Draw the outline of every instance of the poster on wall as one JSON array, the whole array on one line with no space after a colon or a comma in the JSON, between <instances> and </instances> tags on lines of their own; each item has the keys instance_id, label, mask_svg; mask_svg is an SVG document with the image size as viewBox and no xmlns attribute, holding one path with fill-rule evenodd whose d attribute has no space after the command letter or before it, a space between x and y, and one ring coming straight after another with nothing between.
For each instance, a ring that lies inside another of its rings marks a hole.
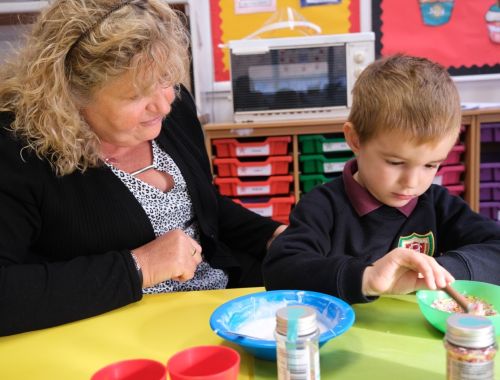
<instances>
[{"instance_id":1,"label":"poster on wall","mask_svg":"<svg viewBox=\"0 0 500 380\"><path fill-rule=\"evenodd\" d=\"M276 0L234 0L235 14L244 14L264 12L274 12L276 9Z\"/></svg>"},{"instance_id":2,"label":"poster on wall","mask_svg":"<svg viewBox=\"0 0 500 380\"><path fill-rule=\"evenodd\" d=\"M317 25L323 34L355 33L360 31L360 23L359 0L301 0L239 0L210 0L211 27L214 70L214 78L215 82L229 81L229 53L227 47L228 41L242 39L251 36L270 23L285 25L290 23L290 14L295 19ZM265 35L260 35L256 38L294 37L317 33L313 30L297 28L284 29L268 28L273 31ZM301 4L306 4L315 6L301 7ZM242 10L252 10L247 12Z\"/></svg>"},{"instance_id":3,"label":"poster on wall","mask_svg":"<svg viewBox=\"0 0 500 380\"><path fill-rule=\"evenodd\" d=\"M471 75L500 73L500 8L498 2L494 0L476 0L472 1L456 0L409 0L405 1L395 0L372 0L372 24L376 37L376 56L386 56L397 53L403 53L426 57L438 62L448 68L451 75Z\"/></svg>"}]
</instances>

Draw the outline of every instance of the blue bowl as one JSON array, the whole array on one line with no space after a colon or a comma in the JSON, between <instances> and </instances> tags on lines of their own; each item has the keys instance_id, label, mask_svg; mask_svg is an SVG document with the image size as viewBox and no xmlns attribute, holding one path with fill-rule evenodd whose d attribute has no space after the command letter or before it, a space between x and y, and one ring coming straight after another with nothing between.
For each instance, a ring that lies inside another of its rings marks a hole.
<instances>
[{"instance_id":1,"label":"blue bowl","mask_svg":"<svg viewBox=\"0 0 500 380\"><path fill-rule=\"evenodd\" d=\"M251 294L236 298L221 305L213 312L210 318L210 326L215 333L226 340L239 345L254 356L265 360L276 360L276 344L274 338L269 338L274 330L274 326L269 324L265 325L272 331L259 331L256 338L234 334L240 331L241 326L253 321L274 321L276 311L283 307L293 305L305 305L313 307L317 310L318 323L324 327L319 337L319 343L320 347L333 338L340 335L346 331L353 325L355 318L354 312L350 305L338 298L318 292L293 290L278 290L274 291L265 291Z\"/></svg>"}]
</instances>

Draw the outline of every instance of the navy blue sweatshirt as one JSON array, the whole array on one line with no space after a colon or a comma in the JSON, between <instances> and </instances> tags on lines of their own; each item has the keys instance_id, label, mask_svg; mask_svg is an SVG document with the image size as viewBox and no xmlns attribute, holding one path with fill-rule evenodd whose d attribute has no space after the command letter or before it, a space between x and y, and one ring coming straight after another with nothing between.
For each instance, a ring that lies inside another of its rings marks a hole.
<instances>
[{"instance_id":1,"label":"navy blue sweatshirt","mask_svg":"<svg viewBox=\"0 0 500 380\"><path fill-rule=\"evenodd\" d=\"M407 216L399 209L384 205L360 217L346 191L343 177L339 177L314 189L302 197L290 216L290 225L272 244L263 264L264 283L267 289L299 289L323 292L339 297L350 303L367 302L375 298L362 296L361 288L364 269L398 246L415 249L425 254L431 255L457 279L481 281L500 284L500 224L472 211L463 199L450 194L445 187L433 185L419 197L414 210Z\"/></svg>"}]
</instances>

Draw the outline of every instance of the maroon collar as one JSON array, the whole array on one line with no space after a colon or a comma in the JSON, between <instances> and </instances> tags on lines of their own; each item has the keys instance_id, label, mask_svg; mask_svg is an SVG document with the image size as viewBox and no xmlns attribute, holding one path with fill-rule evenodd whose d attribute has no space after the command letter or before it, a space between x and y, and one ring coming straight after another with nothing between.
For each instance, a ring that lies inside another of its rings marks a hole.
<instances>
[{"instance_id":1,"label":"maroon collar","mask_svg":"<svg viewBox=\"0 0 500 380\"><path fill-rule=\"evenodd\" d=\"M383 206L383 203L379 202L367 189L363 187L355 180L353 176L358 170L356 158L347 162L343 170L343 175L344 187L348 197L352 205L360 217L363 216ZM415 208L419 198L414 198L404 206L396 208L407 217L409 217Z\"/></svg>"}]
</instances>

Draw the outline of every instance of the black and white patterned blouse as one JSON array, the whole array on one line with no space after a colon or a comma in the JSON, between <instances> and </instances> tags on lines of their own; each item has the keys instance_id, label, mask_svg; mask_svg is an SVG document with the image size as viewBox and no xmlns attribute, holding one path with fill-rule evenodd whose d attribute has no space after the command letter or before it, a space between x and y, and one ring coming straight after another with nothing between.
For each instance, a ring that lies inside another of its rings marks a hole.
<instances>
[{"instance_id":1,"label":"black and white patterned blouse","mask_svg":"<svg viewBox=\"0 0 500 380\"><path fill-rule=\"evenodd\" d=\"M174 181L174 187L168 192L164 192L121 170L107 163L113 172L128 188L144 209L151 223L156 237L174 229L182 229L192 238L199 242L199 229L195 218L191 200L187 188L186 183L178 167L169 155L157 146L154 140L152 146L154 167L158 170L170 174ZM213 268L203 259L196 269L194 276L191 280L183 282L168 280L151 287L143 289L144 294L183 291L217 289L225 288L228 282L227 274L223 270Z\"/></svg>"}]
</instances>

